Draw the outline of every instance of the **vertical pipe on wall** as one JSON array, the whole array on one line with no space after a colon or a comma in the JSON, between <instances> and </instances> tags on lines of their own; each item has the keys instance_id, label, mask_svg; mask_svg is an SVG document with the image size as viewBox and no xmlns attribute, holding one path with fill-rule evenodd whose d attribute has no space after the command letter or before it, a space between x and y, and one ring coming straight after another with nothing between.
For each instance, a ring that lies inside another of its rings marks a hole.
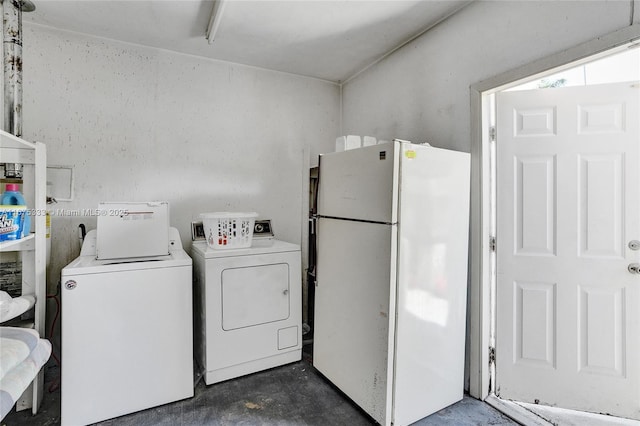
<instances>
[{"instance_id":1,"label":"vertical pipe on wall","mask_svg":"<svg viewBox=\"0 0 640 426\"><path fill-rule=\"evenodd\" d=\"M18 136L22 135L22 19L21 0L3 0L3 47L4 69L4 105L5 105L3 126L6 131Z\"/></svg>"},{"instance_id":2,"label":"vertical pipe on wall","mask_svg":"<svg viewBox=\"0 0 640 426\"><path fill-rule=\"evenodd\" d=\"M22 136L22 11L34 11L35 7L29 0L3 0L3 56L4 62L4 112L3 129L16 136ZM22 178L22 165L10 163L4 166L6 177Z\"/></svg>"}]
</instances>

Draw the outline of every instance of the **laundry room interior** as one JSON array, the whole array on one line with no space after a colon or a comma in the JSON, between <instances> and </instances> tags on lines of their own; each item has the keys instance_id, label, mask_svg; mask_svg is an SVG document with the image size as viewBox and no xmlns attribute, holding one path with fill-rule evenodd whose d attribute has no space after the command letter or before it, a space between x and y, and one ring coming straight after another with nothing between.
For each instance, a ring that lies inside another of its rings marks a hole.
<instances>
[{"instance_id":1,"label":"laundry room interior","mask_svg":"<svg viewBox=\"0 0 640 426\"><path fill-rule=\"evenodd\" d=\"M0 425L91 424L468 425L637 424L640 419L640 241L640 176L637 165L640 160L640 0L588 1L541 0L301 1L201 0L113 1L3 0L4 118L0 142L0 193L24 194L24 200L0 201L3 229L12 213L28 228L0 238ZM566 308L561 277L536 276L537 270L557 268L527 263L536 272L526 277L501 269L501 261L519 266L520 258L559 258L575 251L577 259L616 261L620 279L603 266L594 275L612 283L612 289L579 277L567 299L577 306ZM510 133L516 146L522 133L547 150L547 134L560 134L562 108L592 120L568 126L590 136L617 137L614 151L590 145L563 164L565 151L499 151ZM579 106L518 98L518 93L571 90L594 88ZM589 220L601 219L575 231L578 250L565 249L561 228ZM602 200L582 203L595 213L563 213L563 199ZM500 115L500 107L513 99L531 115ZM600 80L587 81L603 61L622 57ZM539 370L549 375L559 394L544 388ZM585 185L586 177L612 184L614 189ZM596 399L596 389L605 389L612 401ZM24 344L15 329L30 329ZM578 182L562 183L563 169ZM95 288L82 290L87 278ZM517 129L500 131L507 122ZM499 222L509 214L515 222Z\"/></svg>"}]
</instances>

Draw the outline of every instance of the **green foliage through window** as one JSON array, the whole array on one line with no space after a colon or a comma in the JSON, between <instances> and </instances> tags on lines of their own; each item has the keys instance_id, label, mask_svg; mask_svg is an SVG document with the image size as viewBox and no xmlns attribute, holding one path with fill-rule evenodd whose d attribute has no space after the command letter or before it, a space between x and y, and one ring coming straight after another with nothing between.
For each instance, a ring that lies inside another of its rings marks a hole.
<instances>
[{"instance_id":1,"label":"green foliage through window","mask_svg":"<svg viewBox=\"0 0 640 426\"><path fill-rule=\"evenodd\" d=\"M560 79L551 80L543 79L538 83L538 88L542 89L545 88L554 88L566 86L567 80L563 78Z\"/></svg>"}]
</instances>

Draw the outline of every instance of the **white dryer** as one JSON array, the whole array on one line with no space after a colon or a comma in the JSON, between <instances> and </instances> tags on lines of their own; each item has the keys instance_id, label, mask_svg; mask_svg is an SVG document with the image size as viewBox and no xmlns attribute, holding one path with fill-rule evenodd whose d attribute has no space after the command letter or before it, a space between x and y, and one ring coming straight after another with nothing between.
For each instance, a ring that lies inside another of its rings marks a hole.
<instances>
[{"instance_id":1,"label":"white dryer","mask_svg":"<svg viewBox=\"0 0 640 426\"><path fill-rule=\"evenodd\" d=\"M209 248L204 241L194 242L192 246L195 285L194 292L196 358L204 372L204 380L207 385L288 363L300 360L302 347L301 266L300 246L277 240L269 242L255 241L251 248L225 250Z\"/></svg>"}]
</instances>

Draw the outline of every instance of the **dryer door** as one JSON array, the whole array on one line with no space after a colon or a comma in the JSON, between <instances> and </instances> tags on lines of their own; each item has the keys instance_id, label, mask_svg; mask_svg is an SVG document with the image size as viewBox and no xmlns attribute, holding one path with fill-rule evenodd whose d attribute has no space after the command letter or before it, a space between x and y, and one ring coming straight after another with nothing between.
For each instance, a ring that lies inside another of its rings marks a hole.
<instances>
[{"instance_id":1,"label":"dryer door","mask_svg":"<svg viewBox=\"0 0 640 426\"><path fill-rule=\"evenodd\" d=\"M284 263L255 266L223 269L222 274L222 328L226 331L287 319L290 313L289 265Z\"/></svg>"}]
</instances>

